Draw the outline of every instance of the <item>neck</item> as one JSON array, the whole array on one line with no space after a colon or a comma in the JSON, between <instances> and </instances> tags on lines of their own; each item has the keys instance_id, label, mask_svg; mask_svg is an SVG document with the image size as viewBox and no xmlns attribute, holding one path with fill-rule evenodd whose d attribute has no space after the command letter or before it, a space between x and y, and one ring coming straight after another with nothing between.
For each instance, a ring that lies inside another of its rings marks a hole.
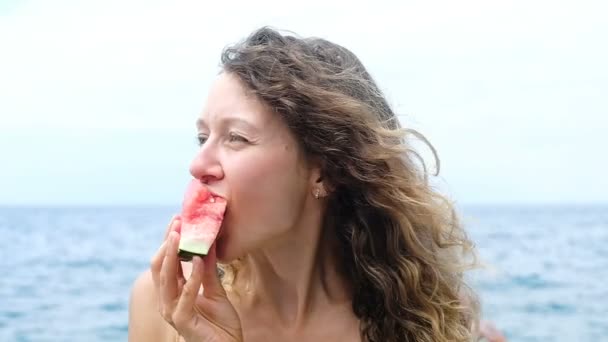
<instances>
[{"instance_id":1,"label":"neck","mask_svg":"<svg viewBox=\"0 0 608 342\"><path fill-rule=\"evenodd\" d=\"M237 277L234 288L239 292L243 305L258 309L262 307L273 316L273 320L289 328L296 328L304 326L308 318L329 305L346 304L350 305L350 290L338 270L333 235L321 228L321 216L319 212L317 216L309 217L287 234L245 258L242 272Z\"/></svg>"}]
</instances>

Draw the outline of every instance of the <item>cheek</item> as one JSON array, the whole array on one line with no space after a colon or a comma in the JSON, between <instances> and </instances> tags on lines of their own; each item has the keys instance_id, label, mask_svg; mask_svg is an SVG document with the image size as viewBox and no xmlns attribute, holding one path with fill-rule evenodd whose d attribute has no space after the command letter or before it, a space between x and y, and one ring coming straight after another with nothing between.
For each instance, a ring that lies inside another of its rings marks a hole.
<instances>
[{"instance_id":1,"label":"cheek","mask_svg":"<svg viewBox=\"0 0 608 342\"><path fill-rule=\"evenodd\" d=\"M230 241L236 244L246 244L266 239L290 229L301 215L307 195L307 172L295 156L290 154L288 149L279 151L242 155L224 164L225 179L229 188L230 196L230 202L225 221L226 234Z\"/></svg>"}]
</instances>

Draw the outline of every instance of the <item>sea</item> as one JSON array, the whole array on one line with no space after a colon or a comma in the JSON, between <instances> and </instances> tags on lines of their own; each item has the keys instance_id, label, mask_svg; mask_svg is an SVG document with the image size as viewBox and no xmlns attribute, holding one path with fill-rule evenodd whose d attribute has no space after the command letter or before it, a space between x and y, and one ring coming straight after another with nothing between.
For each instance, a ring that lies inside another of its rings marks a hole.
<instances>
[{"instance_id":1,"label":"sea","mask_svg":"<svg viewBox=\"0 0 608 342\"><path fill-rule=\"evenodd\" d=\"M178 207L0 207L0 342L51 341L126 341L128 330L128 301L132 284L137 275L148 268L150 258L160 244L168 221ZM510 341L608 341L608 205L485 205L460 207L459 211L470 238L475 242L483 267L468 274L467 279L480 296L484 319L492 321Z\"/></svg>"}]
</instances>

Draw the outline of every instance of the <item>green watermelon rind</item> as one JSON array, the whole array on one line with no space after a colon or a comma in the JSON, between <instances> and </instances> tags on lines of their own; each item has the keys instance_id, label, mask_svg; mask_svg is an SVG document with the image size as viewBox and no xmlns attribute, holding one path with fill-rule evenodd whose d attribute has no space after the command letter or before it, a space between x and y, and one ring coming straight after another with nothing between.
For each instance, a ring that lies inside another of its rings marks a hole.
<instances>
[{"instance_id":1,"label":"green watermelon rind","mask_svg":"<svg viewBox=\"0 0 608 342\"><path fill-rule=\"evenodd\" d=\"M193 240L184 240L186 239L180 241L179 249L178 254L180 260L187 261L191 261L194 256L198 256L203 257L207 255L211 246L205 242Z\"/></svg>"}]
</instances>

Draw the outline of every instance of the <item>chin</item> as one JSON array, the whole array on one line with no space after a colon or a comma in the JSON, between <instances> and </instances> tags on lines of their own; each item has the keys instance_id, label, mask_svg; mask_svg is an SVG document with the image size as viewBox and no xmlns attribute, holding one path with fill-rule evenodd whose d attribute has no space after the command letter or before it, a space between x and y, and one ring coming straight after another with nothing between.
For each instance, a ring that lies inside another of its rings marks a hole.
<instances>
[{"instance_id":1,"label":"chin","mask_svg":"<svg viewBox=\"0 0 608 342\"><path fill-rule=\"evenodd\" d=\"M229 239L226 238L226 236L221 236L216 242L216 257L218 262L224 264L228 264L243 256L242 250L236 247L234 243L229 243Z\"/></svg>"}]
</instances>

